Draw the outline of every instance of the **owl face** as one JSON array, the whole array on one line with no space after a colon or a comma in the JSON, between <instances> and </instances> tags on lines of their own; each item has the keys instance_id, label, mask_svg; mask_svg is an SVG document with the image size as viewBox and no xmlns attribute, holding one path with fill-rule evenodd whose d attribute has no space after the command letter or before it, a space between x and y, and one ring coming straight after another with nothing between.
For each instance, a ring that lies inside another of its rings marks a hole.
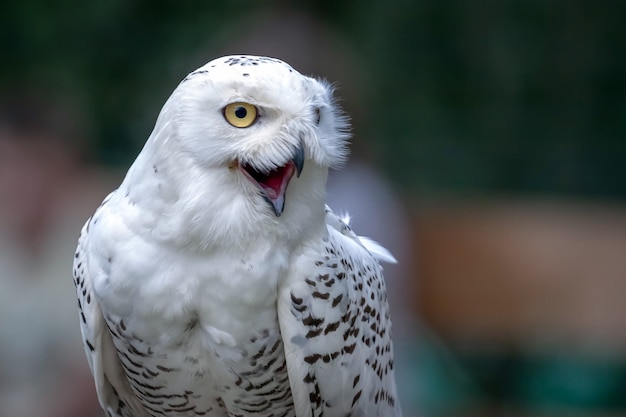
<instances>
[{"instance_id":1,"label":"owl face","mask_svg":"<svg viewBox=\"0 0 626 417\"><path fill-rule=\"evenodd\" d=\"M345 158L348 123L332 98L332 88L326 83L300 74L286 63L272 58L248 56L227 56L212 61L188 75L180 84L163 108L156 126L167 124L171 139L201 167L234 171L257 189L276 215L280 216L284 208L286 190L294 176L298 176L307 165L324 170L340 164Z\"/></svg>"}]
</instances>

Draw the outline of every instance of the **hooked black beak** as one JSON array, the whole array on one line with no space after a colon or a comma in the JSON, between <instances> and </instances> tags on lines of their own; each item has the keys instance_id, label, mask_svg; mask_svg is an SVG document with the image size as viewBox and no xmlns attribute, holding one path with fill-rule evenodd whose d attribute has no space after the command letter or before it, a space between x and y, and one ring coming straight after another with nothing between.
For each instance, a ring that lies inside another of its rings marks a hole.
<instances>
[{"instance_id":1,"label":"hooked black beak","mask_svg":"<svg viewBox=\"0 0 626 417\"><path fill-rule=\"evenodd\" d=\"M305 152L302 143L299 144L301 145L297 148L293 158L292 161L294 163L296 170L296 174L299 178L303 169L305 157Z\"/></svg>"}]
</instances>

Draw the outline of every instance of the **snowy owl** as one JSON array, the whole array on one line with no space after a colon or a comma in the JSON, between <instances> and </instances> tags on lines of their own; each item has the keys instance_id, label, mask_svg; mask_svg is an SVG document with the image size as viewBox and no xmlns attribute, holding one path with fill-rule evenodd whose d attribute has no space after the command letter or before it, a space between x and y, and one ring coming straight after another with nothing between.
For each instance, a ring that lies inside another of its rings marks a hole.
<instances>
[{"instance_id":1,"label":"snowy owl","mask_svg":"<svg viewBox=\"0 0 626 417\"><path fill-rule=\"evenodd\" d=\"M181 416L311 416L401 416L394 378L391 327L380 260L394 262L393 256L375 242L355 235L346 221L325 206L325 185L329 167L336 167L345 159L348 123L333 100L329 84L303 75L278 59L249 56L227 56L212 61L185 77L161 109L155 128L118 189L110 193L82 229L73 265L83 340L101 406L110 417Z\"/></svg>"}]
</instances>

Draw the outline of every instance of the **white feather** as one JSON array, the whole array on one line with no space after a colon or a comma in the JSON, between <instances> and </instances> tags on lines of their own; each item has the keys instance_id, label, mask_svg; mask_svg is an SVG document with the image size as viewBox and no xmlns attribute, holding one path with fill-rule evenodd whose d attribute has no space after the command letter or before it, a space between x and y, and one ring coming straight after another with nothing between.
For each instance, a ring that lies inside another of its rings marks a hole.
<instances>
[{"instance_id":1,"label":"white feather","mask_svg":"<svg viewBox=\"0 0 626 417\"><path fill-rule=\"evenodd\" d=\"M401 416L395 396L388 308L379 260L394 261L390 253L373 241L359 237L324 205L328 167L341 165L347 154L348 121L335 104L329 84L300 74L283 62L269 58L230 56L211 61L185 78L165 103L153 131L119 188L110 195L83 228L75 261L75 281L81 308L81 331L101 404L111 416L123 417L204 415L211 417L231 415L344 416ZM243 163L263 172L286 170L300 146L305 150L304 169L288 183L282 213L271 207L252 174L243 171ZM238 128L228 123L223 112L225 105L244 101L257 107L259 116L249 128ZM293 297L303 300L308 316L295 305ZM312 363L311 355L318 355L323 355Z\"/></svg>"},{"instance_id":2,"label":"white feather","mask_svg":"<svg viewBox=\"0 0 626 417\"><path fill-rule=\"evenodd\" d=\"M359 236L359 240L368 251L378 260L394 264L398 262L395 257L391 253L391 252L375 241L367 237Z\"/></svg>"}]
</instances>

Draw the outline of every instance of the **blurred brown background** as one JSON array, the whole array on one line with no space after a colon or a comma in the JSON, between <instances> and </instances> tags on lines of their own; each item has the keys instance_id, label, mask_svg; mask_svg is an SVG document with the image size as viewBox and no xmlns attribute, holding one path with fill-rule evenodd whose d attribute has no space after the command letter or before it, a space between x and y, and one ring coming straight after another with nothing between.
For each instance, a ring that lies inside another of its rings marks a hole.
<instances>
[{"instance_id":1,"label":"blurred brown background","mask_svg":"<svg viewBox=\"0 0 626 417\"><path fill-rule=\"evenodd\" d=\"M401 400L406 416L626 416L626 248L626 24L626 3L614 1L404 1L400 0L227 2L110 1L93 3L68 0L52 3L37 0L5 3L0 6L0 194L0 416L101 416L81 345L71 273L72 256L80 227L108 192L115 188L144 142L165 99L187 73L218 55L247 53L277 56L305 74L314 74L337 83L337 94L354 122L353 158L344 170L330 174L329 201L336 210L351 212L355 229L389 247L401 263L385 266L393 312Z\"/></svg>"}]
</instances>

